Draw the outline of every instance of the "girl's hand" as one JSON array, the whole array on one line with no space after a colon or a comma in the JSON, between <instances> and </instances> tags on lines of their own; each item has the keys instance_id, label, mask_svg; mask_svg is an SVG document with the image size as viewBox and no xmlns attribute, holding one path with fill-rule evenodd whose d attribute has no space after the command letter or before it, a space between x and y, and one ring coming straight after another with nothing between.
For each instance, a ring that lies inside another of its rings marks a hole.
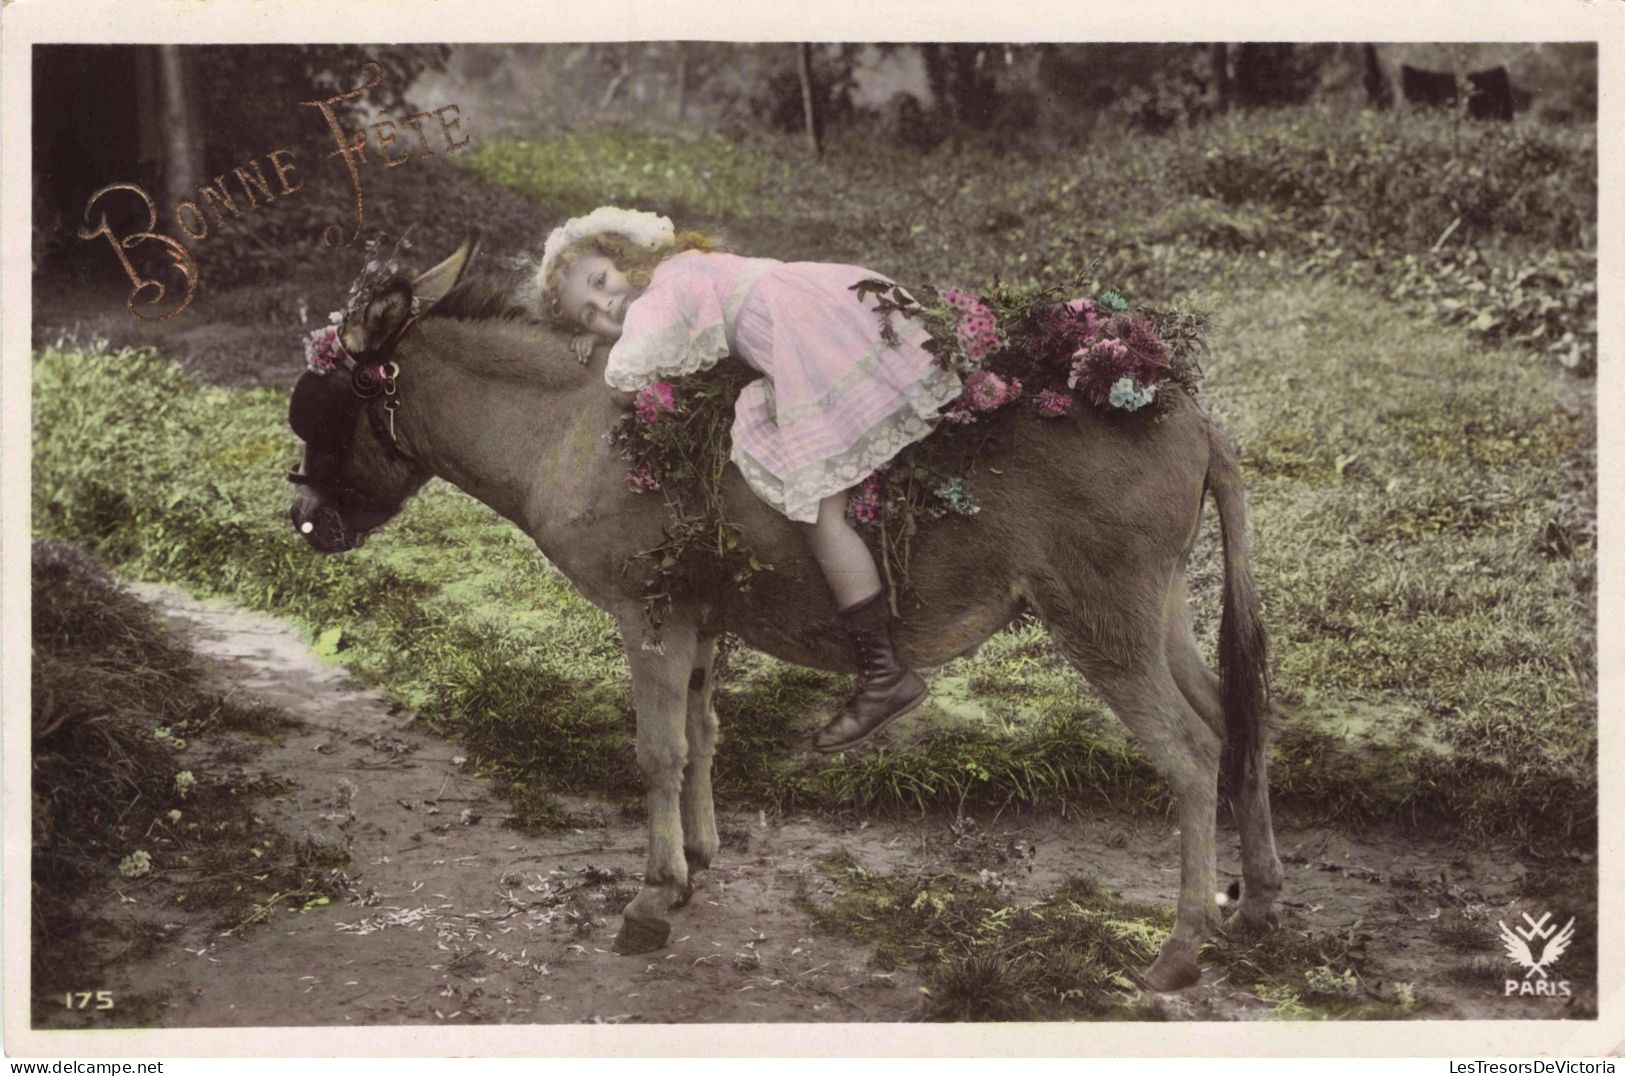
<instances>
[{"instance_id":1,"label":"girl's hand","mask_svg":"<svg viewBox=\"0 0 1625 1076\"><path fill-rule=\"evenodd\" d=\"M585 365L589 362L597 339L591 334L581 333L573 336L570 345L572 351L580 364Z\"/></svg>"}]
</instances>

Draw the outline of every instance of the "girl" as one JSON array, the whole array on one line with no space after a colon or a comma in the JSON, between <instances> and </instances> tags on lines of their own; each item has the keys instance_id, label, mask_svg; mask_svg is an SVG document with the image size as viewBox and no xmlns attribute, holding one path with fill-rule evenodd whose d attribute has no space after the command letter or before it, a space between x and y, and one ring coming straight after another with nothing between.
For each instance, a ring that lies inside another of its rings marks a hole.
<instances>
[{"instance_id":1,"label":"girl","mask_svg":"<svg viewBox=\"0 0 1625 1076\"><path fill-rule=\"evenodd\" d=\"M578 359L585 364L597 338L614 341L604 373L607 384L623 392L709 368L732 353L764 376L744 388L736 403L731 457L754 492L793 521L803 524L814 556L829 586L860 668L857 690L844 708L814 739L817 750L834 752L859 743L924 702L925 681L898 659L878 570L866 544L846 520L847 492L906 446L930 434L940 410L961 394L961 382L921 346L930 339L924 327L893 314L888 334L870 301L860 301L850 285L879 276L859 267L750 258L719 252L697 233L675 234L667 217L604 206L555 230L545 246L538 284L554 315L585 332L571 341Z\"/></svg>"}]
</instances>

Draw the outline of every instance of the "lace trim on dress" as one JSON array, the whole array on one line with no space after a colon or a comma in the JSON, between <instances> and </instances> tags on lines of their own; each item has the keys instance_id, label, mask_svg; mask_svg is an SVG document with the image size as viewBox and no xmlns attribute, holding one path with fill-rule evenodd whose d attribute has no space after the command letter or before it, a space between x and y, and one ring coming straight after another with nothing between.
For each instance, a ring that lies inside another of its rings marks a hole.
<instances>
[{"instance_id":1,"label":"lace trim on dress","mask_svg":"<svg viewBox=\"0 0 1625 1076\"><path fill-rule=\"evenodd\" d=\"M819 503L825 497L853 487L895 457L904 448L928 436L936 428L936 410L959 392L959 379L950 372L937 368L919 383L904 390L908 403L877 423L870 432L837 458L824 460L784 477L775 475L735 444L730 455L755 494L793 521L815 522Z\"/></svg>"},{"instance_id":2,"label":"lace trim on dress","mask_svg":"<svg viewBox=\"0 0 1625 1076\"><path fill-rule=\"evenodd\" d=\"M711 368L728 355L729 349L724 326L718 322L693 333L685 323L616 344L605 370L605 380L611 387L623 391L635 391L656 380L682 377Z\"/></svg>"}]
</instances>

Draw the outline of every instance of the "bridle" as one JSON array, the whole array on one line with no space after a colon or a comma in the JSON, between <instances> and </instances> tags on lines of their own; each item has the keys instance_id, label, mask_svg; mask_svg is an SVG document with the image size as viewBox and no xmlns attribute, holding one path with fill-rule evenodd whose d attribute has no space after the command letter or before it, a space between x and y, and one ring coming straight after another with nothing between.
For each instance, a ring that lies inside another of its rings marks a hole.
<instances>
[{"instance_id":1,"label":"bridle","mask_svg":"<svg viewBox=\"0 0 1625 1076\"><path fill-rule=\"evenodd\" d=\"M323 425L331 424L343 429L351 429L358 412L364 412L374 435L395 459L417 466L419 462L400 445L394 418L400 406L399 387L400 367L393 357L404 335L417 321L417 315L409 315L379 348L369 350L367 358L356 358L344 347L341 332L334 340L342 365L327 373L309 371L300 378L330 378L340 371L348 373L348 388L343 407L334 414L324 416ZM329 483L324 477L290 470L287 475L289 482L309 487L320 493ZM334 455L330 446L305 436L306 444L324 455ZM382 408L370 406L377 400L382 400Z\"/></svg>"},{"instance_id":2,"label":"bridle","mask_svg":"<svg viewBox=\"0 0 1625 1076\"><path fill-rule=\"evenodd\" d=\"M352 391L361 399L376 437L387 446L394 457L405 462L416 464L416 460L401 447L396 434L395 415L400 406L398 391L399 366L392 357L404 335L417 321L417 315L409 315L380 349L385 357L367 365L355 365L352 370ZM378 388L369 396L363 395L357 384L356 373L368 369L376 369ZM383 401L381 417L378 410L366 405L381 396Z\"/></svg>"}]
</instances>

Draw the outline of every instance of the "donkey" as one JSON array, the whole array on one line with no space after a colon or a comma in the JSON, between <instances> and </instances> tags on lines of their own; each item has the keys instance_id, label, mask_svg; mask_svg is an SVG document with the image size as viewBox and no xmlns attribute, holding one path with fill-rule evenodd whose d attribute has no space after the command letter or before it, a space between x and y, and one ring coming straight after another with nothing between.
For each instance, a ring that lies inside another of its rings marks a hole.
<instances>
[{"instance_id":1,"label":"donkey","mask_svg":"<svg viewBox=\"0 0 1625 1076\"><path fill-rule=\"evenodd\" d=\"M781 556L745 590L676 599L655 642L647 625L638 574L622 571L627 557L660 544L669 509L660 498L628 490L626 463L604 436L621 411L602 380L603 349L585 366L573 359L566 336L515 305L498 285L462 279L476 244L472 237L447 259L412 281L398 276L362 288L343 316L339 337L357 369L387 372L387 395L362 400L341 371L301 377L289 417L304 446L289 518L313 550L332 554L358 547L433 475L456 485L523 529L585 596L617 620L630 669L638 763L646 785L648 849L642 888L626 909L614 948L621 953L651 952L667 943L669 910L688 902L693 878L719 851L710 774L718 737L712 672L718 637L724 631L783 661L836 672L856 672L837 632L836 610L811 557ZM1086 408L1066 419L1019 418L998 471L978 478L979 515L936 521L915 536L909 575L922 603L900 625L898 643L907 661L929 668L971 651L1026 610L1040 618L1058 647L1125 723L1173 792L1177 806L1182 868L1175 926L1142 978L1154 990L1177 990L1199 982L1198 951L1217 923L1215 847L1220 773L1240 831L1244 891L1229 925L1262 930L1273 925L1281 877L1270 814L1266 770L1266 642L1247 553L1243 488L1233 451L1194 401L1182 395L1159 422L1113 423ZM1224 577L1218 675L1206 666L1193 633L1185 571L1206 495L1213 496L1222 532ZM792 524L756 498L730 467L723 508L757 550L804 549Z\"/></svg>"}]
</instances>

